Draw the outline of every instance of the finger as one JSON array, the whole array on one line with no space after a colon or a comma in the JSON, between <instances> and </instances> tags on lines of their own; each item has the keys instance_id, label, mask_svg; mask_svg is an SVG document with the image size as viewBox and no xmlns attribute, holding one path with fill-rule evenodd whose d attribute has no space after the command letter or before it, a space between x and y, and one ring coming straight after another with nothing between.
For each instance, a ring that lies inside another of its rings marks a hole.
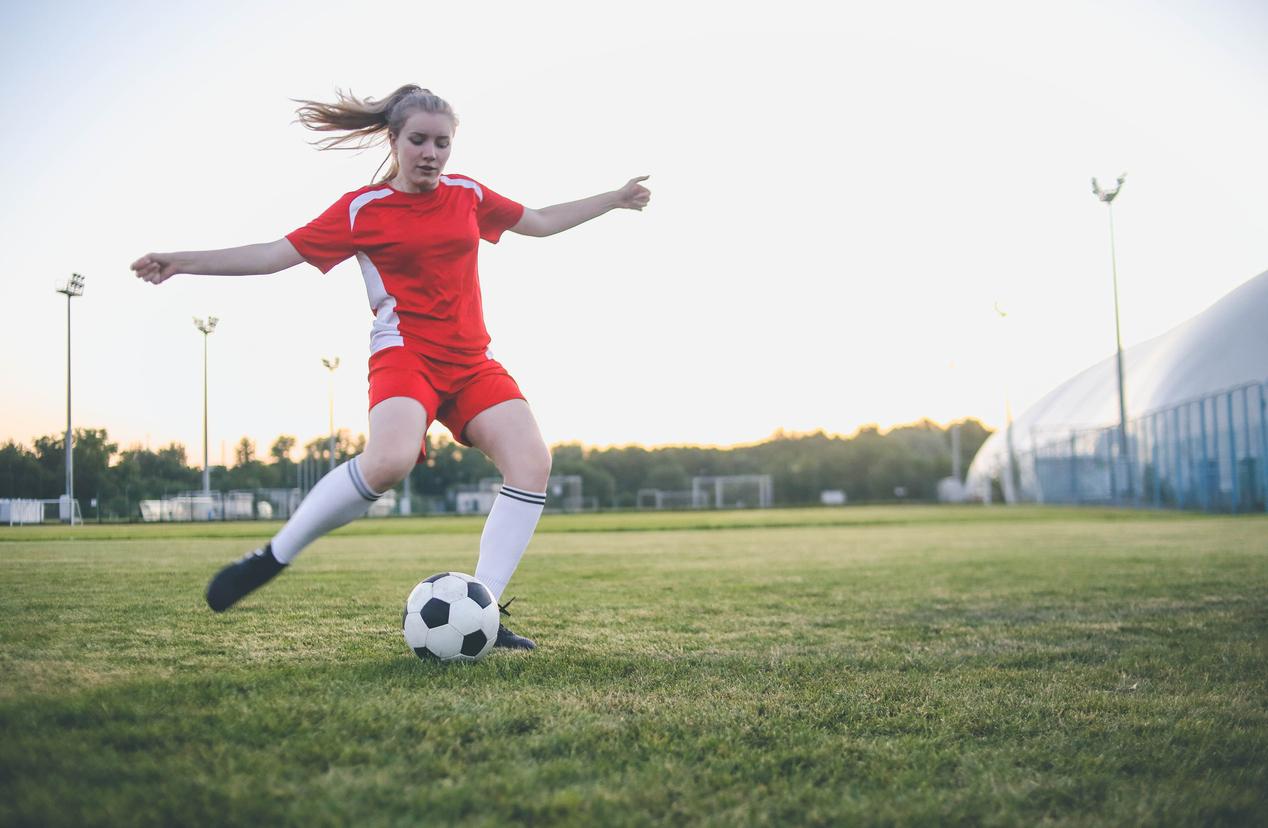
<instances>
[{"instance_id":1,"label":"finger","mask_svg":"<svg viewBox=\"0 0 1268 828\"><path fill-rule=\"evenodd\" d=\"M650 178L650 175L644 175L631 179L631 183L636 183L644 181Z\"/></svg>"},{"instance_id":2,"label":"finger","mask_svg":"<svg viewBox=\"0 0 1268 828\"><path fill-rule=\"evenodd\" d=\"M139 271L150 263L151 259L149 254L148 254L138 259L131 264L130 268L134 270Z\"/></svg>"}]
</instances>

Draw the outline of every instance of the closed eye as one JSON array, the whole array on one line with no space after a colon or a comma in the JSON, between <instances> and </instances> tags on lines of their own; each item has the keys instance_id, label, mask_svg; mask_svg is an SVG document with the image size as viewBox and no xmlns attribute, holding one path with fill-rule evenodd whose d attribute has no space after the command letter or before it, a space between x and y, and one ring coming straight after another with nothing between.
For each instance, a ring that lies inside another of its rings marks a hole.
<instances>
[{"instance_id":1,"label":"closed eye","mask_svg":"<svg viewBox=\"0 0 1268 828\"><path fill-rule=\"evenodd\" d=\"M415 145L421 145L425 143L428 136L425 134L413 133L409 136L409 140ZM436 138L436 144L438 148L445 148L449 146L451 139L446 136Z\"/></svg>"}]
</instances>

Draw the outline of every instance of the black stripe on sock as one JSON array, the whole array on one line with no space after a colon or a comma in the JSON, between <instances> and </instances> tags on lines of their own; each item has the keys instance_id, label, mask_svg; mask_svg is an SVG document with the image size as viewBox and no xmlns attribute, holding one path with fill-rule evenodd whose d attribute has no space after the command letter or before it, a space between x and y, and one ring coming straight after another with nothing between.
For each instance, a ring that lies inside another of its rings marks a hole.
<instances>
[{"instance_id":1,"label":"black stripe on sock","mask_svg":"<svg viewBox=\"0 0 1268 828\"><path fill-rule=\"evenodd\" d=\"M357 466L355 458L347 463L351 480L354 486L362 498L372 502L377 500L383 495L374 493L362 477Z\"/></svg>"},{"instance_id":2,"label":"black stripe on sock","mask_svg":"<svg viewBox=\"0 0 1268 828\"><path fill-rule=\"evenodd\" d=\"M527 498L538 499L544 502L548 496L546 492L537 493L519 489L515 487L503 483L501 490L510 492Z\"/></svg>"},{"instance_id":3,"label":"black stripe on sock","mask_svg":"<svg viewBox=\"0 0 1268 828\"><path fill-rule=\"evenodd\" d=\"M545 501L544 497L539 500L523 497L504 488L500 491L500 495L519 501L533 505L544 506Z\"/></svg>"}]
</instances>

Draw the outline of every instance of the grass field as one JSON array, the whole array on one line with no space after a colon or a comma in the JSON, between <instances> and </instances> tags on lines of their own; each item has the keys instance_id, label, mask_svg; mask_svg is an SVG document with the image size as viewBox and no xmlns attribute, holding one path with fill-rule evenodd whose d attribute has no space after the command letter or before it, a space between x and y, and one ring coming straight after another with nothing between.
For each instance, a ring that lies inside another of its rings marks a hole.
<instances>
[{"instance_id":1,"label":"grass field","mask_svg":"<svg viewBox=\"0 0 1268 828\"><path fill-rule=\"evenodd\" d=\"M534 654L497 651L478 665L422 663L403 645L400 608L414 582L439 570L472 571L480 521L444 518L361 522L315 544L284 577L221 617L201 604L208 575L270 532L261 524L0 528L0 825L410 825L1265 824L1268 820L1268 519L1057 509L895 507L690 514L547 516L507 595L517 595L511 627L540 643Z\"/></svg>"}]
</instances>

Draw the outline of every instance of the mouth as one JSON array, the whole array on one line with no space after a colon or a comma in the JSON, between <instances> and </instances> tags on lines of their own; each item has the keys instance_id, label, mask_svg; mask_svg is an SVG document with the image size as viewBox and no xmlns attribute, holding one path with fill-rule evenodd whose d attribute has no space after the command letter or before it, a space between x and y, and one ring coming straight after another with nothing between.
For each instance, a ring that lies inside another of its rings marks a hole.
<instances>
[{"instance_id":1,"label":"mouth","mask_svg":"<svg viewBox=\"0 0 1268 828\"><path fill-rule=\"evenodd\" d=\"M420 165L415 168L421 172L426 175L430 175L435 173L438 171L437 168L429 165Z\"/></svg>"}]
</instances>

